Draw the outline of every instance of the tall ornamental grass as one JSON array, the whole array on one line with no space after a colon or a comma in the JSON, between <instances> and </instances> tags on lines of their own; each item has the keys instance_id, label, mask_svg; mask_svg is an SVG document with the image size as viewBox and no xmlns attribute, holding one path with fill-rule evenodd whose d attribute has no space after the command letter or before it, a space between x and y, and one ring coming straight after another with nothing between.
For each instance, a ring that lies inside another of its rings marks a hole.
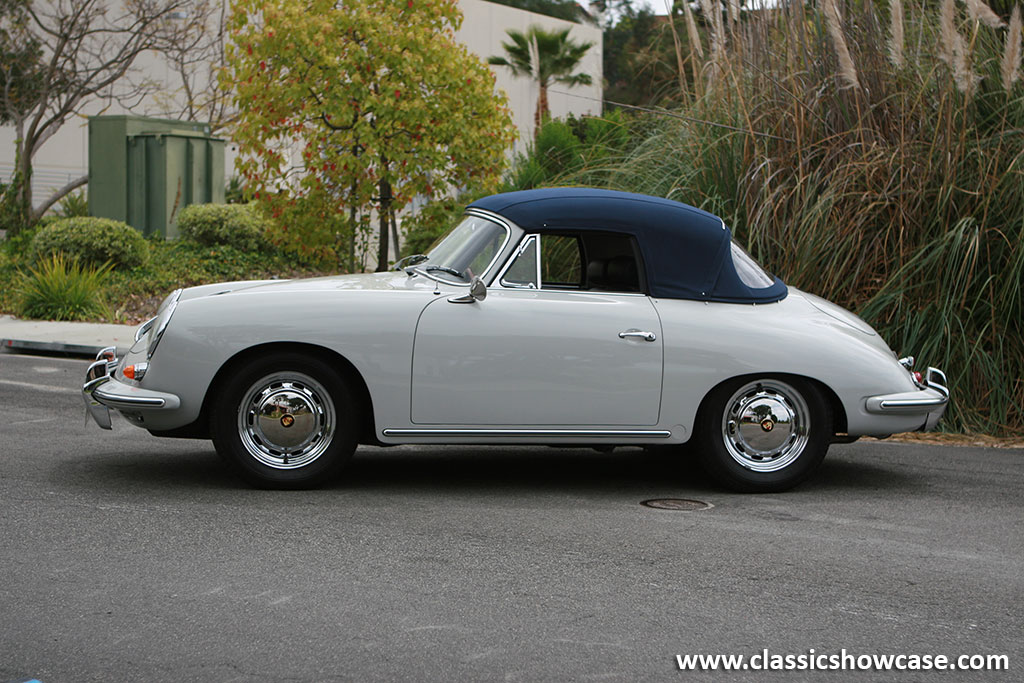
<instances>
[{"instance_id":1,"label":"tall ornamental grass","mask_svg":"<svg viewBox=\"0 0 1024 683\"><path fill-rule=\"evenodd\" d=\"M946 429L1004 434L1024 433L1024 364L1022 288L1024 277L1024 90L1021 79L1021 23L1019 9L1002 18L980 0L934 4L852 3L824 0L815 8L796 3L774 10L716 17L701 28L702 50L680 55L688 71L696 65L701 80L678 110L644 118L628 151L558 177L558 184L590 184L669 197L701 206L722 216L749 250L792 285L817 293L860 313L882 333L897 353L916 355L919 369L931 364L946 370L954 394Z\"/></svg>"},{"instance_id":2,"label":"tall ornamental grass","mask_svg":"<svg viewBox=\"0 0 1024 683\"><path fill-rule=\"evenodd\" d=\"M26 318L65 321L84 320L102 318L112 322L114 315L103 298L102 291L111 270L111 264L107 263L100 266L83 265L76 259L67 259L63 253L57 252L23 275L19 290L18 314Z\"/></svg>"}]
</instances>

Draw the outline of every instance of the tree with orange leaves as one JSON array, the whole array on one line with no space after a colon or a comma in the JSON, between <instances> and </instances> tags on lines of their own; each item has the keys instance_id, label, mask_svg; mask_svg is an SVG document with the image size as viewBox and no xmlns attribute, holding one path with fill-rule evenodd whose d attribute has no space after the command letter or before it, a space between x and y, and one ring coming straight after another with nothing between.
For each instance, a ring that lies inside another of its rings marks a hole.
<instances>
[{"instance_id":1,"label":"tree with orange leaves","mask_svg":"<svg viewBox=\"0 0 1024 683\"><path fill-rule=\"evenodd\" d=\"M416 196L441 196L453 188L491 188L497 185L515 132L504 95L495 92L492 72L453 37L462 19L455 0L345 0L234 0L224 85L233 88L240 113L234 136L240 148L238 168L252 193L282 223L283 239L324 243L328 236L316 234L316 228L289 226L288 216L306 215L325 219L339 213L376 210L380 227L378 270L387 268L388 228L398 210Z\"/></svg>"}]
</instances>

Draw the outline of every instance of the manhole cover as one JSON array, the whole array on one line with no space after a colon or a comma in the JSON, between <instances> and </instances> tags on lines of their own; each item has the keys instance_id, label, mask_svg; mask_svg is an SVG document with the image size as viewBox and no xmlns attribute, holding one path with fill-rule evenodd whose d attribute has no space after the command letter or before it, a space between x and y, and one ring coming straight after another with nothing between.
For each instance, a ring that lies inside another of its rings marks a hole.
<instances>
[{"instance_id":1,"label":"manhole cover","mask_svg":"<svg viewBox=\"0 0 1024 683\"><path fill-rule=\"evenodd\" d=\"M714 507L712 503L691 499L669 498L663 499L653 499L642 501L641 504L647 507L657 509L679 511L695 511L709 509Z\"/></svg>"}]
</instances>

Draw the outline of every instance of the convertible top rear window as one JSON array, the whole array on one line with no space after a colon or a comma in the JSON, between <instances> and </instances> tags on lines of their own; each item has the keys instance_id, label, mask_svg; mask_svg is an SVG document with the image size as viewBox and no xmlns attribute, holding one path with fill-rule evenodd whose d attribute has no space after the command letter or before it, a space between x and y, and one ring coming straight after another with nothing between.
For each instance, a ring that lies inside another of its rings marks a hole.
<instances>
[{"instance_id":1,"label":"convertible top rear window","mask_svg":"<svg viewBox=\"0 0 1024 683\"><path fill-rule=\"evenodd\" d=\"M733 241L731 245L733 264L742 283L753 289L760 289L771 287L774 283L774 278L764 271L740 245Z\"/></svg>"}]
</instances>

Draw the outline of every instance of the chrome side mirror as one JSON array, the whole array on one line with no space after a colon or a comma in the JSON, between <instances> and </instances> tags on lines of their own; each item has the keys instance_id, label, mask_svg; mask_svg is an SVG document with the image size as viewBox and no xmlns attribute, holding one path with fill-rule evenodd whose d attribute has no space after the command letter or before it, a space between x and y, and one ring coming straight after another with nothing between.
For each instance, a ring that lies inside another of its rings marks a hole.
<instances>
[{"instance_id":1,"label":"chrome side mirror","mask_svg":"<svg viewBox=\"0 0 1024 683\"><path fill-rule=\"evenodd\" d=\"M471 281L468 294L459 296L453 296L448 298L448 302L453 303L473 303L483 301L487 295L487 290L486 286L478 276L474 276Z\"/></svg>"}]
</instances>

